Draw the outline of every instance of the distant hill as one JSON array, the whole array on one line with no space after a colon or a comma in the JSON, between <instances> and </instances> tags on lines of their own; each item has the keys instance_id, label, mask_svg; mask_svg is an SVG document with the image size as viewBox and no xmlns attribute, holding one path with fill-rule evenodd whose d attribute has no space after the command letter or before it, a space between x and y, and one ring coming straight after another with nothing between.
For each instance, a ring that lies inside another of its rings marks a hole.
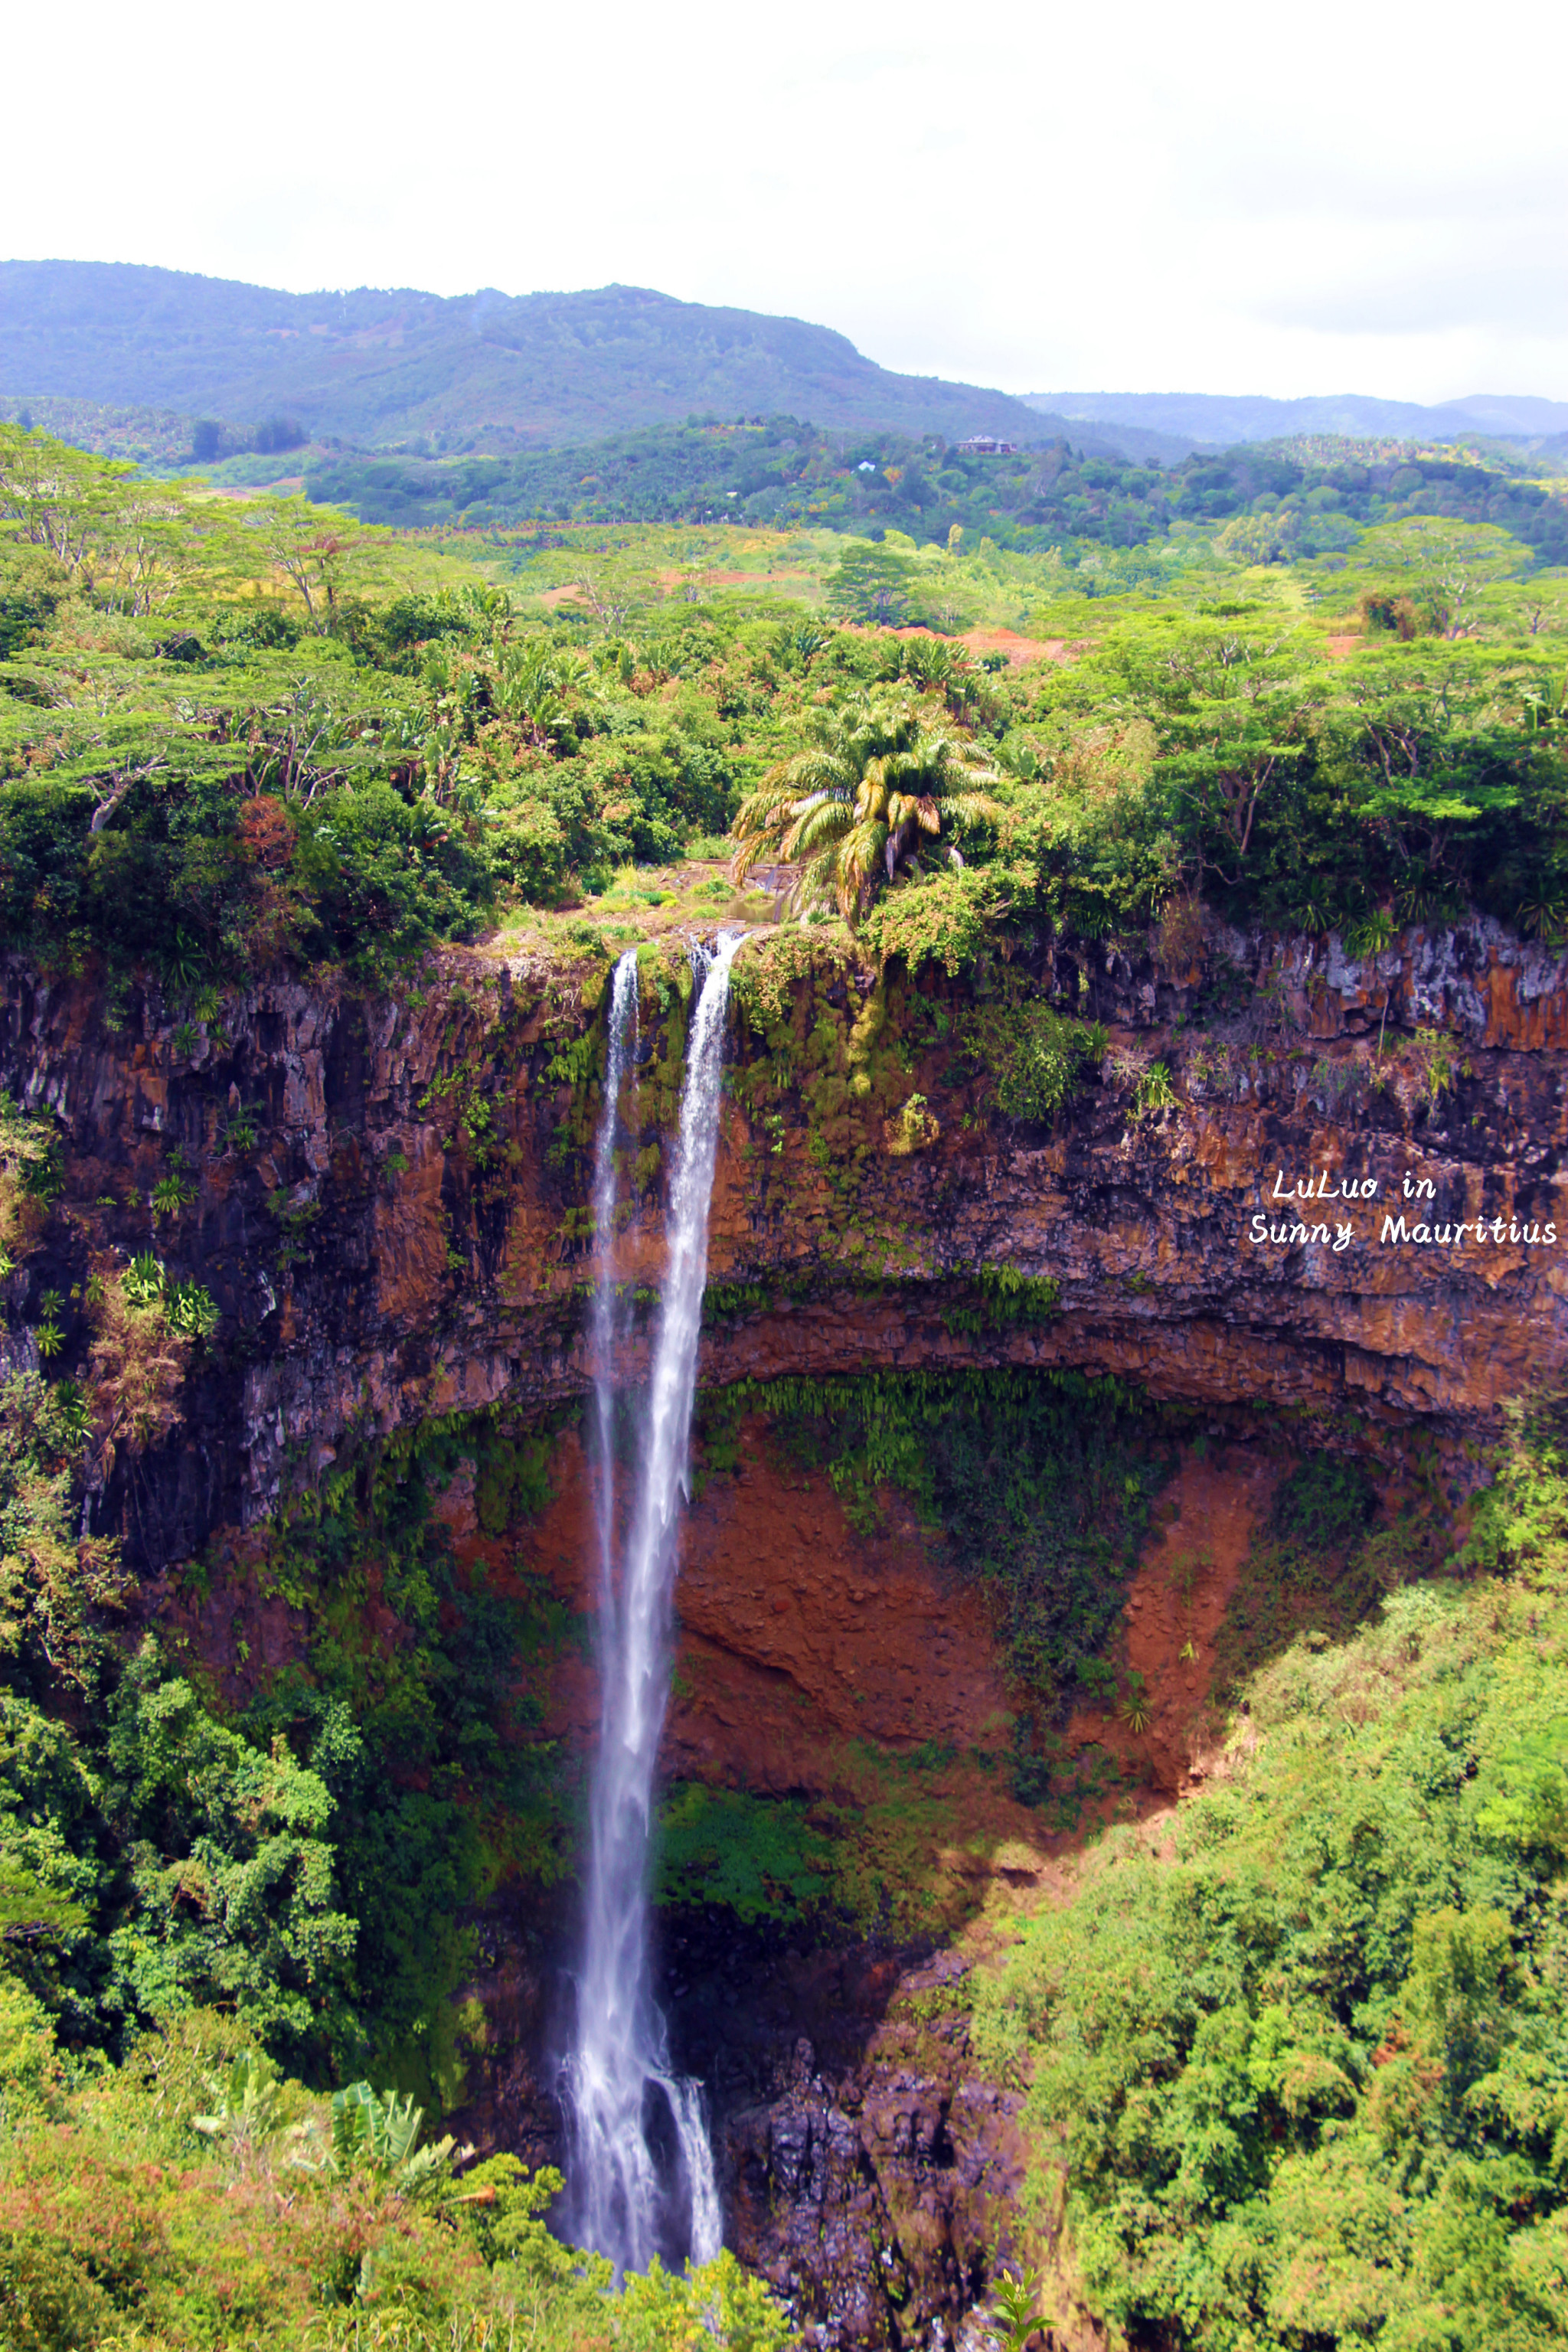
<instances>
[{"instance_id":1,"label":"distant hill","mask_svg":"<svg viewBox=\"0 0 1568 2352\"><path fill-rule=\"evenodd\" d=\"M988 456L886 432L826 434L784 416L750 425L663 425L554 449L426 458L393 452L317 452L304 458L307 495L320 502L350 507L365 520L407 527L448 526L552 535L556 525L736 521L773 528L800 523L881 541L893 533L943 545L956 524L970 541L1038 554L1053 547L1097 547L1114 556L1124 584L1131 551L1168 538L1175 526L1231 527L1226 544L1254 562L1344 554L1367 526L1415 516L1502 525L1545 564L1568 561L1568 497L1541 487L1526 465L1393 443L1369 462L1363 443L1319 436L1195 454L1166 468L1083 448L1081 426L1046 447Z\"/></svg>"},{"instance_id":2,"label":"distant hill","mask_svg":"<svg viewBox=\"0 0 1568 2352\"><path fill-rule=\"evenodd\" d=\"M331 436L371 446L425 440L439 450L542 446L709 414L722 417L792 415L823 427L1047 440L1058 427L1024 402L996 390L892 373L862 356L844 335L801 320L679 301L653 290L621 286L512 298L491 289L450 299L407 289L294 294L143 266L54 261L0 263L0 392L10 403L47 398L167 410L247 425L271 415L296 417L312 440ZM1097 437L1135 455L1181 457L1187 444L1137 428Z\"/></svg>"},{"instance_id":3,"label":"distant hill","mask_svg":"<svg viewBox=\"0 0 1568 2352\"><path fill-rule=\"evenodd\" d=\"M892 373L862 355L843 334L798 320L680 301L653 289L625 287L511 297L491 289L448 299L416 290L360 289L303 295L134 264L0 261L0 415L27 412L74 440L154 462L169 462L183 434L203 417L222 424L221 452L249 446L264 425L298 441L435 457L485 452L509 457L700 419L796 419L828 433L936 436L952 444L979 434L1038 446L1065 435L1081 452L1171 467L1201 447L1335 435L1425 443L1500 436L1561 457L1568 402L1480 394L1440 407L1347 395L1294 400L1191 394L1044 394L1016 397L999 390Z\"/></svg>"},{"instance_id":4,"label":"distant hill","mask_svg":"<svg viewBox=\"0 0 1568 2352\"><path fill-rule=\"evenodd\" d=\"M1436 442L1480 436L1530 440L1568 432L1568 404L1536 397L1479 394L1435 407L1353 394L1328 395L1296 399L1193 394L1040 393L1025 395L1026 404L1048 416L1188 436L1209 448L1310 434Z\"/></svg>"}]
</instances>

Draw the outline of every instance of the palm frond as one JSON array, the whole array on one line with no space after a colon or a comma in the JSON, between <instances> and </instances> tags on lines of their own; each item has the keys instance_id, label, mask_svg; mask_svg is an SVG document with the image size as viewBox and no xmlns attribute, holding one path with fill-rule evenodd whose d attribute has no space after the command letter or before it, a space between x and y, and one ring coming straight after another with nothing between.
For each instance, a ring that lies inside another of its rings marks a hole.
<instances>
[{"instance_id":1,"label":"palm frond","mask_svg":"<svg viewBox=\"0 0 1568 2352\"><path fill-rule=\"evenodd\" d=\"M889 830L885 821L876 819L855 826L846 839L844 854L849 860L863 868L874 864L879 856Z\"/></svg>"},{"instance_id":2,"label":"palm frond","mask_svg":"<svg viewBox=\"0 0 1568 2352\"><path fill-rule=\"evenodd\" d=\"M846 803L818 795L803 805L797 803L797 820L784 840L782 855L785 862L793 862L797 856L812 855L822 844L837 840L851 824L851 813Z\"/></svg>"},{"instance_id":3,"label":"palm frond","mask_svg":"<svg viewBox=\"0 0 1568 2352\"><path fill-rule=\"evenodd\" d=\"M832 746L812 746L800 751L766 772L759 783L759 792L772 788L785 790L797 796L803 792L817 790L838 791L847 795L853 791L858 770L858 762Z\"/></svg>"},{"instance_id":4,"label":"palm frond","mask_svg":"<svg viewBox=\"0 0 1568 2352\"><path fill-rule=\"evenodd\" d=\"M973 824L1001 821L1005 813L1000 804L984 794L974 793L961 793L940 795L935 802L936 810L942 819L961 828Z\"/></svg>"},{"instance_id":5,"label":"palm frond","mask_svg":"<svg viewBox=\"0 0 1568 2352\"><path fill-rule=\"evenodd\" d=\"M744 840L774 828L786 819L793 811L797 794L759 791L743 800L731 824L731 831L736 839Z\"/></svg>"},{"instance_id":6,"label":"palm frond","mask_svg":"<svg viewBox=\"0 0 1568 2352\"><path fill-rule=\"evenodd\" d=\"M803 869L791 893L789 904L792 911L798 916L810 907L830 900L837 902L837 853L836 846L821 853Z\"/></svg>"},{"instance_id":7,"label":"palm frond","mask_svg":"<svg viewBox=\"0 0 1568 2352\"><path fill-rule=\"evenodd\" d=\"M852 885L858 899L865 895L866 887L881 859L889 836L887 826L880 822L873 821L857 825L846 837L839 850L840 871L846 884Z\"/></svg>"}]
</instances>

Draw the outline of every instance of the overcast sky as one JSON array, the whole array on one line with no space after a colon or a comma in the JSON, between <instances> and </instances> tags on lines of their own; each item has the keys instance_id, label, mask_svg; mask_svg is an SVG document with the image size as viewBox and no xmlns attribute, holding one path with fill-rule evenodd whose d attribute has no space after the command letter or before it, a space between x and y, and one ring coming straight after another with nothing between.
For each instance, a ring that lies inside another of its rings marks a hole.
<instances>
[{"instance_id":1,"label":"overcast sky","mask_svg":"<svg viewBox=\"0 0 1568 2352\"><path fill-rule=\"evenodd\" d=\"M1482 390L1568 398L1568 258L1562 11L1525 18L1339 0L1301 10L1230 5L930 6L807 0L784 6L401 5L266 0L229 11L181 0L149 12L83 0L65 16L37 6L9 21L5 58L11 100L0 157L0 246L7 257L135 260L286 287L406 284L446 293L645 284L687 299L794 314L838 328L881 364L1025 390L1353 391L1430 401Z\"/></svg>"}]
</instances>

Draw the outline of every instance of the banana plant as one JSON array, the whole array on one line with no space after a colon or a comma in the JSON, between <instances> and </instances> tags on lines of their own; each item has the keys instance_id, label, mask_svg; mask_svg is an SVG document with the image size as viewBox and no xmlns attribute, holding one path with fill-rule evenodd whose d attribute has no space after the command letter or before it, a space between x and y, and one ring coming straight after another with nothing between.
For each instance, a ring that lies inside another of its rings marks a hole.
<instances>
[{"instance_id":1,"label":"banana plant","mask_svg":"<svg viewBox=\"0 0 1568 2352\"><path fill-rule=\"evenodd\" d=\"M193 2128L205 2137L252 2147L275 2136L282 2127L281 2088L274 2066L263 2053L242 2052L233 2060L226 2074L209 2075L205 2080L216 2103L212 2112L192 2117Z\"/></svg>"},{"instance_id":2,"label":"banana plant","mask_svg":"<svg viewBox=\"0 0 1568 2352\"><path fill-rule=\"evenodd\" d=\"M549 748L574 733L572 715L563 697L566 690L583 685L584 666L580 659L536 643L516 652L500 671L492 697L496 714L519 729L529 741L540 748Z\"/></svg>"},{"instance_id":3,"label":"banana plant","mask_svg":"<svg viewBox=\"0 0 1568 2352\"><path fill-rule=\"evenodd\" d=\"M429 2192L448 2177L455 2156L472 2154L471 2149L456 2150L451 2136L420 2148L417 2142L425 2113L407 2094L401 2098L392 2088L379 2095L369 2083L362 2080L335 2094L331 2102L331 2167L342 2176L364 2171L405 2199L413 2200Z\"/></svg>"}]
</instances>

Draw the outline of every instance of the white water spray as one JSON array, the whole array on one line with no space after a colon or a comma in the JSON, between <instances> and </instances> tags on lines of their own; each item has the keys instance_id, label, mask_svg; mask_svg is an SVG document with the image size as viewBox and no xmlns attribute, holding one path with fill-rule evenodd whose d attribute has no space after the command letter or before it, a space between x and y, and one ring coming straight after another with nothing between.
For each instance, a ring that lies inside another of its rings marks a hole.
<instances>
[{"instance_id":1,"label":"white water spray","mask_svg":"<svg viewBox=\"0 0 1568 2352\"><path fill-rule=\"evenodd\" d=\"M634 1071L637 1043L638 985L636 950L629 950L618 960L613 977L605 1070L596 1147L592 1200L599 1265L589 1324L595 1382L595 1419L598 1458L594 1496L599 1548L598 1612L602 1648L615 1615L614 1561L615 1458L614 1454L615 1354L626 1328L626 1315L615 1277L616 1145L621 1093L629 1069Z\"/></svg>"},{"instance_id":2,"label":"white water spray","mask_svg":"<svg viewBox=\"0 0 1568 2352\"><path fill-rule=\"evenodd\" d=\"M696 2262L720 2252L721 2218L700 2084L671 2075L664 2021L652 1999L648 1944L647 1873L654 1769L668 1696L670 1598L677 1567L679 1505L685 1490L717 1136L730 965L741 934L723 934L706 965L691 1029L669 1212L669 1243L628 1541L616 1590L614 1447L616 1313L613 1259L614 1137L636 1003L635 956L616 966L604 1108L595 1164L595 1209L602 1255L593 1317L599 1464L601 1736L592 1784L586 1919L574 2048L564 2071L572 2143L572 2236L628 2270L646 2270L653 2256L682 2242ZM658 2148L674 2148L673 2178L661 2179Z\"/></svg>"}]
</instances>

